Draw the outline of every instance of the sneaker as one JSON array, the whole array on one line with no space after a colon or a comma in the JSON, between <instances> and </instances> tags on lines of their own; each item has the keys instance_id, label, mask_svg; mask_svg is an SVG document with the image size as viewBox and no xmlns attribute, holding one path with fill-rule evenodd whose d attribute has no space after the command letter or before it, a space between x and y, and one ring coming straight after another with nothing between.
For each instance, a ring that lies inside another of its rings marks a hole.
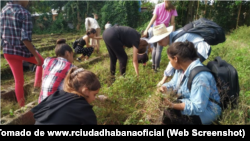
<instances>
[{"instance_id":1,"label":"sneaker","mask_svg":"<svg viewBox=\"0 0 250 141\"><path fill-rule=\"evenodd\" d=\"M34 65L32 69L32 72L35 72L36 71L36 67L38 66Z\"/></svg>"},{"instance_id":2,"label":"sneaker","mask_svg":"<svg viewBox=\"0 0 250 141\"><path fill-rule=\"evenodd\" d=\"M76 58L76 60L80 62L82 60L80 58Z\"/></svg>"},{"instance_id":3,"label":"sneaker","mask_svg":"<svg viewBox=\"0 0 250 141\"><path fill-rule=\"evenodd\" d=\"M40 92L40 88L35 87L32 92L32 94L39 94Z\"/></svg>"}]
</instances>

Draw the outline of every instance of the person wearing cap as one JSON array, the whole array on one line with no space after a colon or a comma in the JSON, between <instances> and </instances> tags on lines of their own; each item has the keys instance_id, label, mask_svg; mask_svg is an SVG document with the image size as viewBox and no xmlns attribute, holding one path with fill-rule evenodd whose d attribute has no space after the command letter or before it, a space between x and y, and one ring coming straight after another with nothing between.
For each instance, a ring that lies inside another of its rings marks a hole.
<instances>
[{"instance_id":1,"label":"person wearing cap","mask_svg":"<svg viewBox=\"0 0 250 141\"><path fill-rule=\"evenodd\" d=\"M151 26L151 25L156 26L163 23L167 27L170 25L174 27L173 30L175 30L175 17L178 16L176 9L171 3L171 1L167 0L163 0L165 1L161 3L156 5L153 14L153 18L152 16L151 20L148 25L143 34L143 36L146 36ZM161 55L163 47L156 43L153 48L152 57L152 69L156 72L160 67Z\"/></svg>"},{"instance_id":2,"label":"person wearing cap","mask_svg":"<svg viewBox=\"0 0 250 141\"><path fill-rule=\"evenodd\" d=\"M120 75L124 75L126 71L126 67L128 58L126 53L124 49L124 47L128 47L129 48L133 47L133 63L137 76L139 75L138 66L138 61L137 54L140 53L144 53L146 50L146 46L143 45L144 40L141 40L141 35L134 29L130 27L126 26L114 26L107 29L103 32L103 39L105 43L109 53L110 59L110 71L112 75L115 75L115 72L117 59L119 60L120 68Z\"/></svg>"},{"instance_id":3,"label":"person wearing cap","mask_svg":"<svg viewBox=\"0 0 250 141\"><path fill-rule=\"evenodd\" d=\"M99 37L101 34L101 29L97 21L98 17L98 15L94 13L93 12L94 18L88 17L85 19L85 25L86 31L88 31L92 29L93 27L96 31L96 37ZM96 46L95 49L96 53L99 53L100 43L100 41L95 39L92 39L91 44L92 45Z\"/></svg>"},{"instance_id":4,"label":"person wearing cap","mask_svg":"<svg viewBox=\"0 0 250 141\"><path fill-rule=\"evenodd\" d=\"M199 57L201 62L203 62L208 58L211 53L211 49L210 45L206 43L202 37L196 34L190 33L185 33L185 34L175 40L174 42L183 42L187 40L193 43L195 48L197 49L197 54ZM154 33L153 37L149 39L148 43L153 43L157 42L159 45L164 46L170 45L173 43L172 40L175 35L176 35L183 30L181 29L173 32L173 26L167 27L163 24L160 24L160 25L153 27L153 33ZM161 86L164 82L165 83L168 77L173 75L175 70L171 64L170 61L167 67L164 72L164 76L161 81L157 84L157 86Z\"/></svg>"}]
</instances>

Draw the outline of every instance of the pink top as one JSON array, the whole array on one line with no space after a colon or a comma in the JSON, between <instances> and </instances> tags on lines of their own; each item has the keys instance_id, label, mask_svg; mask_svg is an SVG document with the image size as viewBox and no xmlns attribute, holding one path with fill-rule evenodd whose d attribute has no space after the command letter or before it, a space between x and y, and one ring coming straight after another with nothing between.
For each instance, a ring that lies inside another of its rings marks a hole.
<instances>
[{"instance_id":1,"label":"pink top","mask_svg":"<svg viewBox=\"0 0 250 141\"><path fill-rule=\"evenodd\" d=\"M172 16L178 16L176 9L175 10L171 10L170 12L165 9L165 2L159 4L158 3L155 7L153 14L156 14L157 16L157 17L154 23L154 26L156 26L160 24L164 23L167 28L168 26Z\"/></svg>"}]
</instances>

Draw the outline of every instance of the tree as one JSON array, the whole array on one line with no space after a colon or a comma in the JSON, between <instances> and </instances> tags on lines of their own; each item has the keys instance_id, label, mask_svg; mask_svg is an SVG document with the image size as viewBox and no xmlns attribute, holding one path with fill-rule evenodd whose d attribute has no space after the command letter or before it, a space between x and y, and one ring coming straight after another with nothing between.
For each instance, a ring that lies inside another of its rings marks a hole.
<instances>
[{"instance_id":1,"label":"tree","mask_svg":"<svg viewBox=\"0 0 250 141\"><path fill-rule=\"evenodd\" d=\"M108 20L110 23L114 24L116 23L120 25L129 26L135 28L137 27L139 13L138 8L139 10L139 5L138 1L106 1L104 5L101 10L101 14L102 18L101 25L104 26Z\"/></svg>"}]
</instances>

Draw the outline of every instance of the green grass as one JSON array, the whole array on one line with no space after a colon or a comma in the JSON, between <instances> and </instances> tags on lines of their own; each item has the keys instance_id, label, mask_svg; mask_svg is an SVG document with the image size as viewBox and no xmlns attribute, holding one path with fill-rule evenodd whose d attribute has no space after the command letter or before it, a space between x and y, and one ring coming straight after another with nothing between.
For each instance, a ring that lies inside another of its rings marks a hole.
<instances>
[{"instance_id":1,"label":"green grass","mask_svg":"<svg viewBox=\"0 0 250 141\"><path fill-rule=\"evenodd\" d=\"M113 83L109 68L110 62L109 58L106 58L99 62L90 65L84 62L74 62L75 65L80 65L96 74L101 82L102 87L99 93L100 94L108 96L108 100L104 102L97 100L92 103L94 105L93 109L97 116L98 124L102 125L113 124L125 125L132 124L137 125L160 124L162 108L167 108L162 104L161 97L156 91L156 85L162 78L164 69L165 69L169 61L166 52L167 47L163 48L160 69L158 73L154 73L151 69L151 64L149 61L144 69L140 63L139 68L139 77L136 76L132 62L132 57L130 56L127 64L127 68L125 77L121 77L119 74L119 63L117 63L116 70L116 79ZM227 35L227 41L216 46L212 46L212 53L208 60L203 63L205 64L218 56L225 60L236 68L238 72L241 92L240 93L239 106L235 109L229 109L223 112L222 118L219 122L226 125L245 125L250 124L250 78L248 75L250 71L250 55L249 57L250 49L250 27L243 26L229 35ZM101 42L101 46L100 50L101 54L97 55L94 53L90 58L100 56L108 52L102 39ZM6 106L4 112L8 114L10 109L14 108L11 106ZM43 56L49 56L54 55L53 51L46 53L44 52ZM128 54L132 54L132 49L125 49ZM73 40L66 42L69 44ZM41 39L46 41L46 38Z\"/></svg>"}]
</instances>

